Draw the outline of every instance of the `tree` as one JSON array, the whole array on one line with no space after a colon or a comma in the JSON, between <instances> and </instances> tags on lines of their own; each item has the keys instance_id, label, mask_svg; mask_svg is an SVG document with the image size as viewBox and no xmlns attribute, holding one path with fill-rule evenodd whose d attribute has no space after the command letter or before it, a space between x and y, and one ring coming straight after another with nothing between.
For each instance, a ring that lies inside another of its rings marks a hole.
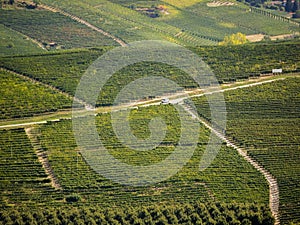
<instances>
[{"instance_id":1,"label":"tree","mask_svg":"<svg viewBox=\"0 0 300 225\"><path fill-rule=\"evenodd\" d=\"M292 10L293 5L291 0L287 0L285 7L285 11L287 12L291 12Z\"/></svg>"},{"instance_id":2,"label":"tree","mask_svg":"<svg viewBox=\"0 0 300 225\"><path fill-rule=\"evenodd\" d=\"M240 33L229 35L231 36L225 36L225 37L223 41L218 44L220 45L235 45L244 44L248 42L248 41L245 34L243 34L239 32Z\"/></svg>"},{"instance_id":3,"label":"tree","mask_svg":"<svg viewBox=\"0 0 300 225\"><path fill-rule=\"evenodd\" d=\"M298 0L295 0L292 7L292 12L297 12L295 11L299 10L299 4Z\"/></svg>"},{"instance_id":4,"label":"tree","mask_svg":"<svg viewBox=\"0 0 300 225\"><path fill-rule=\"evenodd\" d=\"M297 10L295 14L294 13L293 18L300 18L300 10Z\"/></svg>"}]
</instances>

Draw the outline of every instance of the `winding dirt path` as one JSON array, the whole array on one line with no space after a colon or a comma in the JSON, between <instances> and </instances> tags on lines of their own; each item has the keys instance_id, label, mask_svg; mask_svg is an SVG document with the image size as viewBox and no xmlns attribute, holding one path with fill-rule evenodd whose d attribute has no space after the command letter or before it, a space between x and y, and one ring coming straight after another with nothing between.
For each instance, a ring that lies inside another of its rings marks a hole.
<instances>
[{"instance_id":1,"label":"winding dirt path","mask_svg":"<svg viewBox=\"0 0 300 225\"><path fill-rule=\"evenodd\" d=\"M127 46L127 45L124 41L117 37L97 27L82 19L76 16L66 12L60 9L52 7L47 5L41 4L39 4L39 7L49 11L56 12L57 12L74 20L80 23L85 25L90 28L102 34L107 37L111 38L123 47Z\"/></svg>"},{"instance_id":2,"label":"winding dirt path","mask_svg":"<svg viewBox=\"0 0 300 225\"><path fill-rule=\"evenodd\" d=\"M38 130L32 127L28 127L30 128L25 128L25 131L38 157L38 159L42 165L45 170L46 174L47 174L51 181L52 186L56 189L62 189L61 184L60 186L59 182L54 173L49 162L48 157L46 152L43 148L41 144L38 139L39 132L38 131Z\"/></svg>"},{"instance_id":3,"label":"winding dirt path","mask_svg":"<svg viewBox=\"0 0 300 225\"><path fill-rule=\"evenodd\" d=\"M268 183L269 187L269 203L272 214L274 216L275 220L275 225L279 225L280 224L279 215L279 189L278 184L276 178L271 175L267 170L256 161L248 155L246 151L236 145L220 132L216 130L209 124L204 120L199 117L197 113L193 112L193 110L188 106L182 102L178 103L181 104L186 111L190 113L192 117L196 119L209 129L230 147L234 148L239 154L257 170L264 176Z\"/></svg>"}]
</instances>

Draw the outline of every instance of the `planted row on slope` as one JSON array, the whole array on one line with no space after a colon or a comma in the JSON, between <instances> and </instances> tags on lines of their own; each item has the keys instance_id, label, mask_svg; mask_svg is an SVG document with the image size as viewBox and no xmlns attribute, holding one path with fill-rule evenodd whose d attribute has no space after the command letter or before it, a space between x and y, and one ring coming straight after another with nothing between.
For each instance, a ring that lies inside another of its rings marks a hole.
<instances>
[{"instance_id":1,"label":"planted row on slope","mask_svg":"<svg viewBox=\"0 0 300 225\"><path fill-rule=\"evenodd\" d=\"M280 218L283 223L298 222L300 221L299 199L300 195L299 189L300 159L299 151L300 135L299 123L300 103L300 97L299 93L300 81L299 77L295 77L259 86L225 92L225 97L228 119L226 135L241 147L246 149L250 155L262 165L277 179L279 187L280 205ZM204 98L193 98L200 114L209 120L210 113L208 104Z\"/></svg>"}]
</instances>

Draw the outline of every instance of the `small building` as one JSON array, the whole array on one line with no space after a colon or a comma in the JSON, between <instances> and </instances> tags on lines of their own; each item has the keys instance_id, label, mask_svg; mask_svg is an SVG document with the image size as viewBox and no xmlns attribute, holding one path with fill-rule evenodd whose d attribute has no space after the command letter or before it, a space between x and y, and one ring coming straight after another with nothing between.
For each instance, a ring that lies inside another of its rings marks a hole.
<instances>
[{"instance_id":1,"label":"small building","mask_svg":"<svg viewBox=\"0 0 300 225\"><path fill-rule=\"evenodd\" d=\"M57 43L56 42L53 42L49 43L49 46L52 47L56 47L57 45Z\"/></svg>"}]
</instances>

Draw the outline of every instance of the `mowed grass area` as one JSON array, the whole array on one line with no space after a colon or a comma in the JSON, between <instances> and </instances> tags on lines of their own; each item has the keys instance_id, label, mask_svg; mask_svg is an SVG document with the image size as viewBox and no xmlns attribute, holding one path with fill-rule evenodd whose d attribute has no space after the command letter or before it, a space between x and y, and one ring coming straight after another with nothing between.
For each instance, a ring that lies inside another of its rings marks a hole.
<instances>
[{"instance_id":1,"label":"mowed grass area","mask_svg":"<svg viewBox=\"0 0 300 225\"><path fill-rule=\"evenodd\" d=\"M88 27L60 14L44 10L27 10L23 9L7 10L0 9L0 24L2 24L28 36L38 41L50 50L57 48L68 48L66 49L75 48L86 47L103 46L107 45L111 46L118 45L114 40ZM52 47L48 45L55 42L56 46Z\"/></svg>"},{"instance_id":2,"label":"mowed grass area","mask_svg":"<svg viewBox=\"0 0 300 225\"><path fill-rule=\"evenodd\" d=\"M299 154L300 132L299 126L300 100L299 88L300 86L300 77L295 77L260 86L225 92L225 98L227 107L228 121L226 135L236 143L247 150L248 154L250 155L262 165L277 179L279 187L280 205L279 211L282 223L287 224L293 221L300 222L300 211L299 204L300 192L299 181L300 169ZM209 119L209 108L204 98L194 99L198 107L198 110L201 115Z\"/></svg>"},{"instance_id":3,"label":"mowed grass area","mask_svg":"<svg viewBox=\"0 0 300 225\"><path fill-rule=\"evenodd\" d=\"M36 54L45 52L45 50L44 50L35 43L34 43L30 40L21 34L15 31L10 29L2 24L0 24L0 56L25 55L23 54ZM2 19L2 14L1 17Z\"/></svg>"},{"instance_id":4,"label":"mowed grass area","mask_svg":"<svg viewBox=\"0 0 300 225\"><path fill-rule=\"evenodd\" d=\"M4 119L21 118L33 116L41 113L52 112L72 107L72 99L58 92L42 86L38 84L25 79L13 73L4 70L0 70L0 82L1 86L0 93L0 106L1 104L0 113L0 119Z\"/></svg>"}]
</instances>

